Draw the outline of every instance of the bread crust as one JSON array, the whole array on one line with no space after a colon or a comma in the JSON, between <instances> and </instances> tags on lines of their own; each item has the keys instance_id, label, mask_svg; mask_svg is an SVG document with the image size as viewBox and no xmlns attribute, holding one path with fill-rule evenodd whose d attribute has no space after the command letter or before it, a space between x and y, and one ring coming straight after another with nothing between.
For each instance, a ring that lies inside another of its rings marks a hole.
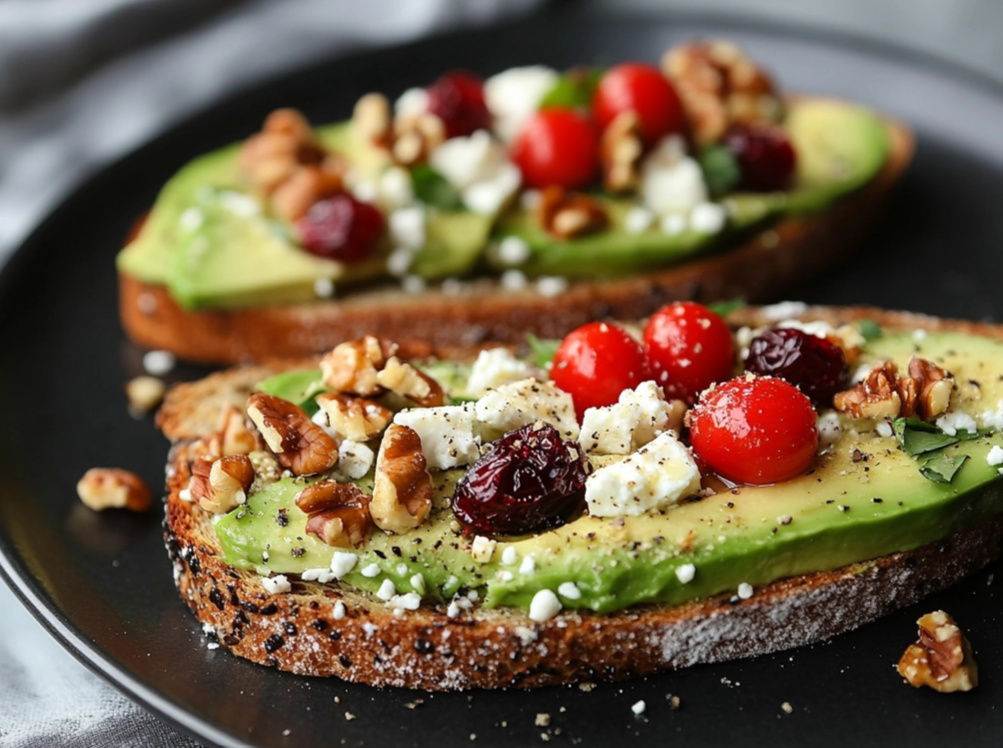
<instances>
[{"instance_id":1,"label":"bread crust","mask_svg":"<svg viewBox=\"0 0 1003 748\"><path fill-rule=\"evenodd\" d=\"M506 291L492 278L470 282L461 296L448 296L435 289L412 295L390 285L350 292L338 300L295 305L227 310L186 311L179 306L163 286L152 285L119 273L119 307L123 328L134 341L148 348L169 350L190 361L231 364L272 358L304 356L332 348L336 343L366 334L421 339L437 345L472 345L486 341L520 343L528 331L544 337L558 337L586 322L601 318L635 319L647 316L671 300L688 299L704 302L737 297L764 302L784 288L814 276L846 255L871 226L886 196L910 162L914 144L911 132L898 122L887 121L891 149L886 164L875 179L821 214L784 220L733 248L701 256L676 266L624 278L572 281L568 290L557 297L544 297L532 290Z\"/></svg>"},{"instance_id":2,"label":"bread crust","mask_svg":"<svg viewBox=\"0 0 1003 748\"><path fill-rule=\"evenodd\" d=\"M754 596L743 601L727 594L678 606L640 606L614 614L565 611L546 623L535 623L519 610L474 608L450 619L443 607L426 606L398 617L375 597L338 583L322 584L292 580L291 592L270 596L255 573L231 568L222 559L210 516L178 496L188 483L192 440L212 429L219 406L225 401L242 404L250 388L277 367L238 368L173 388L158 416L158 424L175 443L168 471L165 536L179 591L211 639L253 662L301 674L337 677L366 684L432 690L511 687L527 688L598 679L622 679L698 664L751 656L797 647L838 635L914 602L973 573L1003 553L1003 517L997 517L929 545L833 570L788 578L756 589ZM812 307L799 316L804 320L823 319L835 325L866 317L888 328L954 330L1003 338L1003 327L864 307L834 308ZM730 323L758 325L772 321L768 309L747 308L733 314ZM335 618L338 602L345 606L345 617Z\"/></svg>"}]
</instances>

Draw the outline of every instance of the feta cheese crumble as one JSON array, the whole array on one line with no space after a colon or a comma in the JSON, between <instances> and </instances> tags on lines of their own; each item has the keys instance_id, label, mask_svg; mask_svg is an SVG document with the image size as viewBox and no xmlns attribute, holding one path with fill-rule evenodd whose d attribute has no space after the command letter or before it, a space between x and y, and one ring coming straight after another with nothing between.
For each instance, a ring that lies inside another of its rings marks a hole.
<instances>
[{"instance_id":1,"label":"feta cheese crumble","mask_svg":"<svg viewBox=\"0 0 1003 748\"><path fill-rule=\"evenodd\" d=\"M539 623L545 622L553 618L560 612L563 607L556 594L552 590L544 589L537 592L532 599L530 606L529 615L530 619Z\"/></svg>"},{"instance_id":2,"label":"feta cheese crumble","mask_svg":"<svg viewBox=\"0 0 1003 748\"><path fill-rule=\"evenodd\" d=\"M640 383L635 389L626 389L621 392L618 402L608 406L588 408L584 413L581 430L581 445L585 451L591 453L628 455L649 443L659 435L669 429L672 407L665 399L662 389L652 380Z\"/></svg>"},{"instance_id":3,"label":"feta cheese crumble","mask_svg":"<svg viewBox=\"0 0 1003 748\"><path fill-rule=\"evenodd\" d=\"M332 556L330 568L336 579L339 579L353 570L357 564L358 558L354 553L339 551L335 551ZM377 567L377 574L380 568Z\"/></svg>"},{"instance_id":4,"label":"feta cheese crumble","mask_svg":"<svg viewBox=\"0 0 1003 748\"><path fill-rule=\"evenodd\" d=\"M173 353L165 350L153 350L145 353L143 357L143 366L146 372L153 376L162 376L167 374L173 370L176 364L176 358Z\"/></svg>"},{"instance_id":5,"label":"feta cheese crumble","mask_svg":"<svg viewBox=\"0 0 1003 748\"><path fill-rule=\"evenodd\" d=\"M671 135L662 139L648 156L641 163L638 193L643 203L657 215L688 211L698 205L707 201L708 193L699 164L687 156L683 139L677 135Z\"/></svg>"},{"instance_id":6,"label":"feta cheese crumble","mask_svg":"<svg viewBox=\"0 0 1003 748\"><path fill-rule=\"evenodd\" d=\"M497 542L489 538L479 535L474 538L471 548L471 556L473 560L481 564L488 563L493 555Z\"/></svg>"},{"instance_id":7,"label":"feta cheese crumble","mask_svg":"<svg viewBox=\"0 0 1003 748\"><path fill-rule=\"evenodd\" d=\"M743 582L739 585L738 590L738 597L743 600L748 599L752 597L754 593L754 589L751 584Z\"/></svg>"},{"instance_id":8,"label":"feta cheese crumble","mask_svg":"<svg viewBox=\"0 0 1003 748\"><path fill-rule=\"evenodd\" d=\"M639 700L633 704L631 708L632 712L636 715L640 715L644 713L646 709L646 702L643 700Z\"/></svg>"},{"instance_id":9,"label":"feta cheese crumble","mask_svg":"<svg viewBox=\"0 0 1003 748\"><path fill-rule=\"evenodd\" d=\"M694 564L690 563L686 563L676 568L675 573L678 580L683 584L687 584L692 581L695 577L696 568Z\"/></svg>"},{"instance_id":10,"label":"feta cheese crumble","mask_svg":"<svg viewBox=\"0 0 1003 748\"><path fill-rule=\"evenodd\" d=\"M575 583L570 581L560 584L557 591L559 596L571 600L577 600L581 598L581 591Z\"/></svg>"},{"instance_id":11,"label":"feta cheese crumble","mask_svg":"<svg viewBox=\"0 0 1003 748\"><path fill-rule=\"evenodd\" d=\"M998 466L1003 465L1003 448L998 445L994 445L989 452L986 457L988 465L993 466Z\"/></svg>"},{"instance_id":12,"label":"feta cheese crumble","mask_svg":"<svg viewBox=\"0 0 1003 748\"><path fill-rule=\"evenodd\" d=\"M519 133L528 120L534 115L542 98L554 87L560 75L552 69L542 66L522 66L508 69L487 79L484 84L485 100L489 109L494 116L494 129L502 140L506 142L513 140Z\"/></svg>"},{"instance_id":13,"label":"feta cheese crumble","mask_svg":"<svg viewBox=\"0 0 1003 748\"><path fill-rule=\"evenodd\" d=\"M275 595L291 591L291 585L288 579L285 575L277 575L273 577L263 577L261 580L266 591L271 595Z\"/></svg>"},{"instance_id":14,"label":"feta cheese crumble","mask_svg":"<svg viewBox=\"0 0 1003 748\"><path fill-rule=\"evenodd\" d=\"M536 373L535 367L515 357L508 349L500 347L481 350L471 368L466 389L468 394L475 397L480 397L489 390L496 389L502 385L533 378Z\"/></svg>"},{"instance_id":15,"label":"feta cheese crumble","mask_svg":"<svg viewBox=\"0 0 1003 748\"><path fill-rule=\"evenodd\" d=\"M390 600L396 595L396 588L393 582L389 579L384 579L380 587L376 593L376 596L380 599L386 602Z\"/></svg>"},{"instance_id":16,"label":"feta cheese crumble","mask_svg":"<svg viewBox=\"0 0 1003 748\"><path fill-rule=\"evenodd\" d=\"M949 411L936 420L936 426L950 436L955 436L959 430L973 432L977 431L978 427L974 418L967 414L959 411Z\"/></svg>"},{"instance_id":17,"label":"feta cheese crumble","mask_svg":"<svg viewBox=\"0 0 1003 748\"><path fill-rule=\"evenodd\" d=\"M517 382L506 384L488 392L474 404L475 415L477 420L504 433L541 420L554 426L564 438L578 439L579 429L571 395L550 382L540 382L532 377Z\"/></svg>"},{"instance_id":18,"label":"feta cheese crumble","mask_svg":"<svg viewBox=\"0 0 1003 748\"><path fill-rule=\"evenodd\" d=\"M430 469L441 470L470 464L480 458L479 439L474 433L475 410L470 403L456 405L410 409L396 413L393 423L414 429L420 439L423 453Z\"/></svg>"}]
</instances>

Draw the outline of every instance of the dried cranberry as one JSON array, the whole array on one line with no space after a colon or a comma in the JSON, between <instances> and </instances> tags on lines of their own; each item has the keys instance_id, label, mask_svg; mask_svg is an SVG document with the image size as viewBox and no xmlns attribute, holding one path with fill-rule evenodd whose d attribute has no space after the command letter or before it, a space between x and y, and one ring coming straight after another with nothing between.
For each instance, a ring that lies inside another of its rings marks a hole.
<instances>
[{"instance_id":1,"label":"dried cranberry","mask_svg":"<svg viewBox=\"0 0 1003 748\"><path fill-rule=\"evenodd\" d=\"M367 258L375 248L384 228L384 219L381 211L371 204L359 201L346 194L338 194L332 197L321 200L314 204L304 216L298 220L296 226L299 238L305 249L315 255L348 263L358 262Z\"/></svg>"},{"instance_id":2,"label":"dried cranberry","mask_svg":"<svg viewBox=\"0 0 1003 748\"><path fill-rule=\"evenodd\" d=\"M482 81L472 74L460 71L451 71L441 77L428 88L429 101L428 111L437 116L443 121L447 137L467 136L480 129L489 129L491 122L491 116L485 101Z\"/></svg>"},{"instance_id":3,"label":"dried cranberry","mask_svg":"<svg viewBox=\"0 0 1003 748\"><path fill-rule=\"evenodd\" d=\"M762 333L751 342L745 366L746 370L757 374L777 376L797 386L814 401L823 404L830 404L834 395L842 388L846 371L845 357L841 349L828 340L795 328L776 328Z\"/></svg>"},{"instance_id":4,"label":"dried cranberry","mask_svg":"<svg viewBox=\"0 0 1003 748\"><path fill-rule=\"evenodd\" d=\"M546 424L531 424L510 432L492 444L490 450L477 461L457 483L452 501L453 512L466 531L486 535L513 535L542 530L562 525L583 509L587 469L582 450L576 442L563 440L555 428Z\"/></svg>"},{"instance_id":5,"label":"dried cranberry","mask_svg":"<svg viewBox=\"0 0 1003 748\"><path fill-rule=\"evenodd\" d=\"M794 174L796 161L796 153L786 133L780 128L767 125L754 125L736 124L731 126L724 136L724 145L735 157L741 172L740 187L752 191L763 192L787 189L791 185Z\"/></svg>"}]
</instances>

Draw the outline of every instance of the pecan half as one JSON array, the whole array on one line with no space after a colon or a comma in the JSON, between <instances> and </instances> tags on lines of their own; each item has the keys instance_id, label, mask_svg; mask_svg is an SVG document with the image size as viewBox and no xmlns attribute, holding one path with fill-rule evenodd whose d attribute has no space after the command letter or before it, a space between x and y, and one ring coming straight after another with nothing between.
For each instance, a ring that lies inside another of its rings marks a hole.
<instances>
[{"instance_id":1,"label":"pecan half","mask_svg":"<svg viewBox=\"0 0 1003 748\"><path fill-rule=\"evenodd\" d=\"M289 401L257 391L249 397L247 403L247 414L258 428L267 445L281 465L298 475L308 475L322 472L334 466L338 459L338 447L334 440L301 409Z\"/></svg>"},{"instance_id":2,"label":"pecan half","mask_svg":"<svg viewBox=\"0 0 1003 748\"><path fill-rule=\"evenodd\" d=\"M557 238L566 239L601 230L609 224L609 218L601 203L585 194L567 192L564 188L555 185L547 187L542 191L536 211L536 217L542 228Z\"/></svg>"},{"instance_id":3,"label":"pecan half","mask_svg":"<svg viewBox=\"0 0 1003 748\"><path fill-rule=\"evenodd\" d=\"M401 534L417 527L423 522L431 509L433 493L432 479L426 468L427 464L418 434L409 427L391 423L383 438L376 462L374 489L370 511L373 520L378 527L387 532Z\"/></svg>"},{"instance_id":4,"label":"pecan half","mask_svg":"<svg viewBox=\"0 0 1003 748\"><path fill-rule=\"evenodd\" d=\"M833 404L836 409L855 418L867 418L876 419L917 416L924 420L931 420L944 413L949 408L955 382L952 376L932 362L913 356L908 363L908 377L900 377L898 369L893 363L885 361L877 363L863 382L848 390L836 394Z\"/></svg>"},{"instance_id":5,"label":"pecan half","mask_svg":"<svg viewBox=\"0 0 1003 748\"><path fill-rule=\"evenodd\" d=\"M953 619L942 610L924 615L917 622L919 629L919 641L907 648L898 665L898 671L909 684L917 688L926 686L941 692L968 691L978 686L978 669L974 660L970 644Z\"/></svg>"},{"instance_id":6,"label":"pecan half","mask_svg":"<svg viewBox=\"0 0 1003 748\"><path fill-rule=\"evenodd\" d=\"M376 374L377 382L388 390L408 399L423 407L436 407L444 404L445 400L443 389L436 381L410 364L402 361L397 356L392 356L387 361L383 368Z\"/></svg>"},{"instance_id":7,"label":"pecan half","mask_svg":"<svg viewBox=\"0 0 1003 748\"><path fill-rule=\"evenodd\" d=\"M662 72L672 80L683 104L693 137L699 145L706 145L719 141L729 126L735 123L777 123L782 115L782 104L769 75L760 68L733 43L720 40L706 40L681 45L667 51L662 60Z\"/></svg>"},{"instance_id":8,"label":"pecan half","mask_svg":"<svg viewBox=\"0 0 1003 748\"><path fill-rule=\"evenodd\" d=\"M82 502L91 509L98 511L111 508L124 508L132 511L141 512L149 510L152 505L152 495L149 488L139 476L127 470L115 468L92 468L86 472L77 484L77 493Z\"/></svg>"},{"instance_id":9,"label":"pecan half","mask_svg":"<svg viewBox=\"0 0 1003 748\"><path fill-rule=\"evenodd\" d=\"M603 131L600 146L600 157L603 173L603 182L607 190L614 193L623 192L637 188L639 178L639 165L643 150L641 124L638 115L632 110L626 110L617 115Z\"/></svg>"},{"instance_id":10,"label":"pecan half","mask_svg":"<svg viewBox=\"0 0 1003 748\"><path fill-rule=\"evenodd\" d=\"M328 545L338 547L354 547L364 543L372 529L372 521L369 510L370 497L353 484L343 484L328 480L309 485L295 496L295 503L300 509L309 515L305 530Z\"/></svg>"},{"instance_id":11,"label":"pecan half","mask_svg":"<svg viewBox=\"0 0 1003 748\"><path fill-rule=\"evenodd\" d=\"M192 465L192 474L188 488L190 499L198 503L203 510L215 514L225 514L246 501L247 493L256 475L250 459L247 455L230 455L215 459L203 456L196 457Z\"/></svg>"},{"instance_id":12,"label":"pecan half","mask_svg":"<svg viewBox=\"0 0 1003 748\"><path fill-rule=\"evenodd\" d=\"M393 418L393 412L373 400L361 397L355 397L335 392L318 395L316 401L328 416L329 425L337 436L360 442L367 441L382 432Z\"/></svg>"},{"instance_id":13,"label":"pecan half","mask_svg":"<svg viewBox=\"0 0 1003 748\"><path fill-rule=\"evenodd\" d=\"M408 167L425 162L434 150L446 140L445 126L439 116L426 112L395 118L393 129L393 143L391 149L392 158L399 165Z\"/></svg>"},{"instance_id":14,"label":"pecan half","mask_svg":"<svg viewBox=\"0 0 1003 748\"><path fill-rule=\"evenodd\" d=\"M384 390L377 380L377 372L383 368L387 360L397 352L398 344L368 334L362 338L341 343L323 357L320 363L323 381L329 387L338 391L367 397L381 394Z\"/></svg>"}]
</instances>

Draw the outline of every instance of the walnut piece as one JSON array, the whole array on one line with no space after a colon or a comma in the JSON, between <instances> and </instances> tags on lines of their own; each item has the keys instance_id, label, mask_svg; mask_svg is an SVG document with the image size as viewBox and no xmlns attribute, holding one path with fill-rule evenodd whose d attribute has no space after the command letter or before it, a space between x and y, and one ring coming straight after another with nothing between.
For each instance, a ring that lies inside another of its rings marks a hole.
<instances>
[{"instance_id":1,"label":"walnut piece","mask_svg":"<svg viewBox=\"0 0 1003 748\"><path fill-rule=\"evenodd\" d=\"M707 145L719 141L730 125L737 123L777 123L782 115L782 104L769 75L760 68L733 43L721 40L706 40L681 45L667 51L662 59L662 72L672 80L683 104L692 134L698 145Z\"/></svg>"},{"instance_id":2,"label":"walnut piece","mask_svg":"<svg viewBox=\"0 0 1003 748\"><path fill-rule=\"evenodd\" d=\"M338 447L334 440L301 409L292 403L266 393L256 392L249 397L247 403L247 413L261 433L268 447L282 466L299 475L310 475L325 471L336 465L338 458Z\"/></svg>"},{"instance_id":3,"label":"walnut piece","mask_svg":"<svg viewBox=\"0 0 1003 748\"><path fill-rule=\"evenodd\" d=\"M162 400L166 389L163 381L159 378L147 375L132 378L127 384L125 388L128 401L129 411L135 416L140 416L156 408Z\"/></svg>"},{"instance_id":4,"label":"walnut piece","mask_svg":"<svg viewBox=\"0 0 1003 748\"><path fill-rule=\"evenodd\" d=\"M85 505L96 511L112 508L123 508L138 512L148 511L152 505L152 494L143 480L136 474L123 469L113 468L92 468L86 472L77 484L77 494Z\"/></svg>"},{"instance_id":5,"label":"walnut piece","mask_svg":"<svg viewBox=\"0 0 1003 748\"><path fill-rule=\"evenodd\" d=\"M255 472L250 459L247 455L231 455L217 458L199 456L192 462L192 474L188 488L190 500L197 502L202 509L213 514L225 514L246 501L247 493L255 478Z\"/></svg>"},{"instance_id":6,"label":"walnut piece","mask_svg":"<svg viewBox=\"0 0 1003 748\"><path fill-rule=\"evenodd\" d=\"M355 441L367 441L382 432L394 417L392 411L371 399L334 392L317 395L316 402L327 414L330 427L337 436Z\"/></svg>"},{"instance_id":7,"label":"walnut piece","mask_svg":"<svg viewBox=\"0 0 1003 748\"><path fill-rule=\"evenodd\" d=\"M383 367L376 375L377 381L384 388L416 403L422 407L436 407L444 404L445 400L443 389L436 381L410 364L402 361L397 356L391 356Z\"/></svg>"},{"instance_id":8,"label":"walnut piece","mask_svg":"<svg viewBox=\"0 0 1003 748\"><path fill-rule=\"evenodd\" d=\"M898 671L909 684L917 688L927 686L941 692L968 691L978 686L978 668L974 660L970 644L952 618L942 610L924 615L917 622L919 629L919 641L907 648L898 665Z\"/></svg>"},{"instance_id":9,"label":"walnut piece","mask_svg":"<svg viewBox=\"0 0 1003 748\"><path fill-rule=\"evenodd\" d=\"M295 496L296 506L309 515L305 531L314 535L327 545L346 548L358 546L365 542L372 528L372 521L369 510L371 498L355 485L326 480L310 485Z\"/></svg>"},{"instance_id":10,"label":"walnut piece","mask_svg":"<svg viewBox=\"0 0 1003 748\"><path fill-rule=\"evenodd\" d=\"M836 409L855 418L879 419L917 416L923 420L930 421L943 414L949 408L954 387L954 379L950 374L928 360L913 356L908 360L908 377L901 377L894 363L886 361L878 362L863 382L848 390L836 394L833 404Z\"/></svg>"},{"instance_id":11,"label":"walnut piece","mask_svg":"<svg viewBox=\"0 0 1003 748\"><path fill-rule=\"evenodd\" d=\"M389 533L402 534L421 525L432 507L433 486L418 434L409 427L391 424L384 435L377 458L374 487L370 513L376 526Z\"/></svg>"},{"instance_id":12,"label":"walnut piece","mask_svg":"<svg viewBox=\"0 0 1003 748\"><path fill-rule=\"evenodd\" d=\"M600 146L600 158L603 174L603 182L606 189L614 194L636 189L639 181L639 166L643 150L641 126L639 116L632 110L626 110L617 115L603 131Z\"/></svg>"},{"instance_id":13,"label":"walnut piece","mask_svg":"<svg viewBox=\"0 0 1003 748\"><path fill-rule=\"evenodd\" d=\"M341 343L323 357L320 363L324 385L341 392L369 397L383 393L384 389L377 380L377 372L383 368L387 360L397 352L398 344L370 335L362 338Z\"/></svg>"},{"instance_id":14,"label":"walnut piece","mask_svg":"<svg viewBox=\"0 0 1003 748\"><path fill-rule=\"evenodd\" d=\"M567 192L564 188L554 185L543 189L536 211L536 217L541 227L553 236L560 239L568 239L604 229L609 223L608 215L602 205L595 199L584 194Z\"/></svg>"},{"instance_id":15,"label":"walnut piece","mask_svg":"<svg viewBox=\"0 0 1003 748\"><path fill-rule=\"evenodd\" d=\"M254 433L248 426L244 414L230 403L223 405L217 420L216 434L212 438L212 443L215 448L214 453L221 456L234 455L246 455L259 449L258 441Z\"/></svg>"},{"instance_id":16,"label":"walnut piece","mask_svg":"<svg viewBox=\"0 0 1003 748\"><path fill-rule=\"evenodd\" d=\"M370 93L361 97L354 107L351 125L359 139L364 142L368 141L380 147L389 148L392 142L392 122L390 114L390 103L384 95L377 93Z\"/></svg>"},{"instance_id":17,"label":"walnut piece","mask_svg":"<svg viewBox=\"0 0 1003 748\"><path fill-rule=\"evenodd\" d=\"M396 118L393 127L393 143L391 147L392 158L400 166L409 167L426 161L434 150L445 141L445 126L440 118L428 112L420 113Z\"/></svg>"}]
</instances>

